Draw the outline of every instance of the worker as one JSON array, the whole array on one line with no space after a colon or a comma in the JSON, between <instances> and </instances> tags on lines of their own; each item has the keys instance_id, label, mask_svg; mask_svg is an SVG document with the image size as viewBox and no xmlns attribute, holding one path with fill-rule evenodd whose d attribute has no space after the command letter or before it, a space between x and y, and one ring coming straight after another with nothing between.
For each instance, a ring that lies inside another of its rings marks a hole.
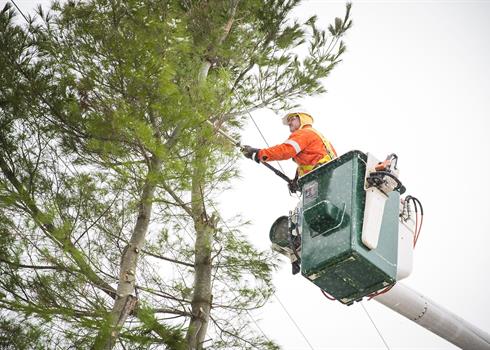
<instances>
[{"instance_id":1,"label":"worker","mask_svg":"<svg viewBox=\"0 0 490 350\"><path fill-rule=\"evenodd\" d=\"M319 132L312 127L313 121L312 116L301 108L298 108L286 114L283 118L283 124L288 125L291 134L287 140L283 143L269 148L258 149L247 145L242 147L242 151L245 157L249 158L258 162L267 162L279 160L284 160L292 158L296 162L298 166L296 173L295 180L291 182L289 187L292 193L297 190L297 181L298 177L305 175L319 165L326 163L337 157L336 151L328 140Z\"/></svg>"}]
</instances>

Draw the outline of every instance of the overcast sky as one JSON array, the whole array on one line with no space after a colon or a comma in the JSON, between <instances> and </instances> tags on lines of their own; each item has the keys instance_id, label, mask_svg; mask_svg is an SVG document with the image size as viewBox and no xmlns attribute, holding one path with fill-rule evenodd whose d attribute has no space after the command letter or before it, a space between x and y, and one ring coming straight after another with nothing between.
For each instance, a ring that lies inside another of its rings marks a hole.
<instances>
[{"instance_id":1,"label":"overcast sky","mask_svg":"<svg viewBox=\"0 0 490 350\"><path fill-rule=\"evenodd\" d=\"M490 163L488 155L490 150L490 20L490 1L354 1L352 12L354 25L345 38L348 49L342 62L325 82L328 94L305 100L304 104L314 116L317 128L327 136L340 154L356 149L372 153L381 158L392 152L398 154L402 180L409 194L421 199L425 211L424 224L414 258L414 270L404 283L487 332L490 332L490 256L488 252L490 245ZM362 307L357 303L349 307L326 299L315 285L299 275L291 276L289 263L284 262L274 278L277 292L267 307L252 314L263 331L286 350L301 349L382 349L386 348ZM295 207L298 198L289 196L285 183L265 168L247 160L242 160L243 178L235 183L234 190L223 195L224 215L234 216L240 210L253 224L247 228L248 237L259 247L269 249L268 231L273 221ZM374 301L363 302L390 349L452 349L451 344ZM344 16L344 1L306 1L294 14L301 19L316 13L325 29L335 16ZM288 129L280 124L280 118L269 111L260 111L253 115L270 145L286 140L289 134ZM260 148L266 145L251 122L242 136L242 141ZM29 11L37 1L16 0L22 10ZM295 168L292 164L283 164L284 169L292 176ZM303 333L304 337L289 318L280 301Z\"/></svg>"},{"instance_id":2,"label":"overcast sky","mask_svg":"<svg viewBox=\"0 0 490 350\"><path fill-rule=\"evenodd\" d=\"M398 154L402 180L410 194L421 199L425 211L424 224L414 256L414 270L404 283L487 332L490 332L490 256L487 251L490 246L489 218L490 214L489 160L490 142L490 2L420 1L355 1L352 10L354 25L345 38L348 48L342 62L325 82L328 94L307 100L304 104L315 117L317 128L327 136L341 154L356 149L372 153L381 158L392 152ZM298 275L292 277L289 265L285 263L275 278L277 296L315 349L382 349L386 348L361 306L357 304L349 307L327 300L312 283ZM294 208L297 200L289 197L284 183L268 170L243 160L243 177L234 196L239 199L245 215L255 223L249 230L249 237L260 246L267 247L269 229L274 220ZM391 349L451 349L453 345L374 301L364 301L365 306ZM269 307L253 315L262 319L261 329L287 350L311 348L274 297ZM344 16L344 2L318 1L305 1L296 14L299 18L316 13L325 27L336 16ZM270 144L282 142L290 134L272 112L254 113L254 118ZM260 148L266 145L251 122L241 140ZM294 165L286 169L292 177Z\"/></svg>"}]
</instances>

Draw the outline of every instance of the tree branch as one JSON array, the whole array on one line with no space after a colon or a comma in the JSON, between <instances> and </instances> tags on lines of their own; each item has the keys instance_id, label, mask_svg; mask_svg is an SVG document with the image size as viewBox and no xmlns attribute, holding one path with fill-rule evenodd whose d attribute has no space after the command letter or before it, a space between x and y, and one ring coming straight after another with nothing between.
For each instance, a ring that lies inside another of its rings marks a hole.
<instances>
[{"instance_id":1,"label":"tree branch","mask_svg":"<svg viewBox=\"0 0 490 350\"><path fill-rule=\"evenodd\" d=\"M150 256L163 260L186 266L194 268L194 264L189 263L166 257L152 253L147 250L142 250L143 253Z\"/></svg>"},{"instance_id":2,"label":"tree branch","mask_svg":"<svg viewBox=\"0 0 490 350\"><path fill-rule=\"evenodd\" d=\"M53 270L71 272L81 272L78 270L71 270L65 267L59 266L36 265L32 265L13 262L7 260L0 257L0 262L2 262L10 266L12 266L18 268L22 268L40 270Z\"/></svg>"}]
</instances>

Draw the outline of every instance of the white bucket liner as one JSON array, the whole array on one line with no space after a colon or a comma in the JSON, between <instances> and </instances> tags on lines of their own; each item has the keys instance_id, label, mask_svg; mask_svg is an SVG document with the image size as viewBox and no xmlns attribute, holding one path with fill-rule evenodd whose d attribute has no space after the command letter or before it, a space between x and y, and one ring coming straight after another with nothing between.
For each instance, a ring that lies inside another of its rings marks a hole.
<instances>
[{"instance_id":1,"label":"white bucket liner","mask_svg":"<svg viewBox=\"0 0 490 350\"><path fill-rule=\"evenodd\" d=\"M376 249L378 244L385 205L388 196L386 195L375 187L372 187L366 190L366 196L362 234L362 241L369 249Z\"/></svg>"},{"instance_id":2,"label":"white bucket liner","mask_svg":"<svg viewBox=\"0 0 490 350\"><path fill-rule=\"evenodd\" d=\"M385 203L388 198L388 196L375 187L368 187L367 181L365 180L366 197L362 233L362 242L370 249L375 249L377 248L384 211ZM370 172L374 170L375 166L380 162L372 154L368 153L365 178L368 178Z\"/></svg>"},{"instance_id":3,"label":"white bucket liner","mask_svg":"<svg viewBox=\"0 0 490 350\"><path fill-rule=\"evenodd\" d=\"M385 204L389 196L376 187L370 187L365 180L365 187L366 195L362 234L361 238L364 245L370 249L376 249L378 245ZM413 218L414 212L409 220L404 221L400 219L398 237L397 270L396 280L398 281L409 276L412 271L413 263L413 244L415 225ZM372 155L368 153L366 168L366 179L380 161Z\"/></svg>"}]
</instances>

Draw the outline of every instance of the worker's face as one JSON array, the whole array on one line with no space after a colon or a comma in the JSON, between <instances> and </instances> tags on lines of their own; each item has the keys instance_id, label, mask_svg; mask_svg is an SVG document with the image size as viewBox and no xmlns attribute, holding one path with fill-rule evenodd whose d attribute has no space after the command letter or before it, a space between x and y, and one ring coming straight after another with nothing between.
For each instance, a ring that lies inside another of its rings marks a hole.
<instances>
[{"instance_id":1,"label":"worker's face","mask_svg":"<svg viewBox=\"0 0 490 350\"><path fill-rule=\"evenodd\" d=\"M288 125L291 133L299 129L301 124L298 116L287 119L289 120L288 121Z\"/></svg>"}]
</instances>

